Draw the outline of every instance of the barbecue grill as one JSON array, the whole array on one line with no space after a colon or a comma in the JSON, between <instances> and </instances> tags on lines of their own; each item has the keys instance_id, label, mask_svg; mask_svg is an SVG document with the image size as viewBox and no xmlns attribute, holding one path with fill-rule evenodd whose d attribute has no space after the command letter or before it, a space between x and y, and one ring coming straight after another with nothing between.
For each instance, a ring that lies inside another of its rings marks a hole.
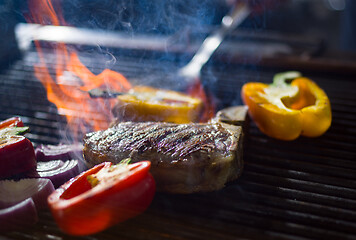
<instances>
[{"instance_id":1,"label":"barbecue grill","mask_svg":"<svg viewBox=\"0 0 356 240\"><path fill-rule=\"evenodd\" d=\"M222 47L217 56L213 57L202 70L202 79L205 86L214 86L209 88L217 99L219 108L241 104L240 91L242 84L251 81L270 82L274 74L294 66L293 70L300 70L306 76L314 80L330 96L333 118L331 127L323 136L316 138L301 137L293 141L281 141L270 138L261 133L253 122L249 120L243 149L245 166L241 177L227 185L224 189L215 192L184 195L156 194L153 202L147 211L141 215L95 235L83 239L327 239L356 239L356 84L352 65L310 59L309 65L295 57L276 65L274 58L268 58L257 65L230 54ZM0 73L0 120L19 115L30 128L30 132L26 136L35 144L57 144L64 141L69 141L65 118L53 103L47 100L46 90L35 76L33 68L39 60L38 54L32 44L23 52L23 56L11 64ZM135 82L144 79L153 85L155 78L168 69L177 71L183 50L177 46L169 57L159 49L149 49L149 51L127 49L120 45L108 49L110 57L102 52L77 50L81 60L93 73L99 73L106 67L118 72ZM39 215L39 221L33 228L18 232L3 233L0 238L9 239L77 239L60 232L49 211L41 211ZM45 58L53 74L55 67L55 54L50 46L44 50ZM309 49L315 50L314 46L304 42ZM234 44L234 38L224 44ZM114 55L116 60L111 61Z\"/></svg>"}]
</instances>

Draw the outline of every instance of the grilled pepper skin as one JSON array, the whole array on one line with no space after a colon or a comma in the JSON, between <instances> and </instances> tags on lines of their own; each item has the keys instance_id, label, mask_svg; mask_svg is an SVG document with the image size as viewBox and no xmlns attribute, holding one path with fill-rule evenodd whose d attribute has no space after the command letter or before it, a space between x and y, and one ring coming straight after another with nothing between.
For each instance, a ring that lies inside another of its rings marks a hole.
<instances>
[{"instance_id":1,"label":"grilled pepper skin","mask_svg":"<svg viewBox=\"0 0 356 240\"><path fill-rule=\"evenodd\" d=\"M128 94L124 94L117 97L117 102L113 109L114 114L120 121L160 121L178 123L186 123L198 121L201 113L202 105L202 101L198 98L193 97L174 91L154 88L145 86L136 86L129 91Z\"/></svg>"},{"instance_id":2,"label":"grilled pepper skin","mask_svg":"<svg viewBox=\"0 0 356 240\"><path fill-rule=\"evenodd\" d=\"M20 135L28 131L28 127L24 127L22 120L18 117L13 117L0 122L0 179L4 179L16 177L21 174L31 171L35 170L37 164L33 145L28 139Z\"/></svg>"},{"instance_id":3,"label":"grilled pepper skin","mask_svg":"<svg viewBox=\"0 0 356 240\"><path fill-rule=\"evenodd\" d=\"M113 164L110 162L104 162L92 168L73 178L54 191L48 198L48 203L53 216L60 228L67 234L79 236L94 234L104 230L114 225L139 215L147 209L154 197L156 188L155 182L149 170L151 164L148 160L127 165L126 170L120 173L112 169ZM102 171L101 176L97 175Z\"/></svg>"},{"instance_id":4,"label":"grilled pepper skin","mask_svg":"<svg viewBox=\"0 0 356 240\"><path fill-rule=\"evenodd\" d=\"M0 122L0 129L6 128L9 127L24 127L24 124L20 117L12 117Z\"/></svg>"},{"instance_id":5,"label":"grilled pepper skin","mask_svg":"<svg viewBox=\"0 0 356 240\"><path fill-rule=\"evenodd\" d=\"M252 82L244 84L241 91L241 95L244 102L248 107L250 115L260 130L267 135L274 138L282 140L293 140L297 138L301 135L308 137L317 137L325 133L330 126L332 118L330 102L326 94L316 83L309 79L301 76L298 72L279 73L275 76L273 84L268 84ZM290 84L285 82L292 76L292 80Z\"/></svg>"}]
</instances>

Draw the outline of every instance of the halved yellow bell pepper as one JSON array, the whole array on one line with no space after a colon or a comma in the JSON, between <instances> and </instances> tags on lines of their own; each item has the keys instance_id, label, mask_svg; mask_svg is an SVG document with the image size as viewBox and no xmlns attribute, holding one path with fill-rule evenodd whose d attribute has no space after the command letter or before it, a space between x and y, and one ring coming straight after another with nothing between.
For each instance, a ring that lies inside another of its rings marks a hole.
<instances>
[{"instance_id":1,"label":"halved yellow bell pepper","mask_svg":"<svg viewBox=\"0 0 356 240\"><path fill-rule=\"evenodd\" d=\"M330 102L326 94L316 83L309 79L301 76L301 73L292 71L294 72L289 72L276 74L272 84L268 84L253 82L247 83L242 87L241 94L243 101L248 107L249 114L261 131L267 135L274 138L284 140L293 140L302 135L308 137L316 137L325 133L330 126L332 118Z\"/></svg>"},{"instance_id":2,"label":"halved yellow bell pepper","mask_svg":"<svg viewBox=\"0 0 356 240\"><path fill-rule=\"evenodd\" d=\"M159 89L146 86L135 86L126 94L120 95L116 98L117 102L112 111L117 118L124 121L160 121L178 123L186 123L198 121L203 105L202 101L198 98L195 98L185 94L171 90Z\"/></svg>"}]
</instances>

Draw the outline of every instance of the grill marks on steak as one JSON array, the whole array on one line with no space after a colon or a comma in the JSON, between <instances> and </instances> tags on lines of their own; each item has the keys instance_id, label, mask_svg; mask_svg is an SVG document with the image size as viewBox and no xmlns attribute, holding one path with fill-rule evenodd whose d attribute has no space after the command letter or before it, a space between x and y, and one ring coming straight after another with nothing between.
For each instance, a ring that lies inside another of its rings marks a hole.
<instances>
[{"instance_id":1,"label":"grill marks on steak","mask_svg":"<svg viewBox=\"0 0 356 240\"><path fill-rule=\"evenodd\" d=\"M211 152L214 147L214 138L216 138L215 129L208 129L212 126L203 127L201 126L197 126L193 127L188 125L173 126L175 127L169 126L160 126L163 128L159 131L155 132L152 134L148 134L144 141L150 149L143 149L146 150L151 150L152 147L158 151L156 152L166 155L168 155L172 158L176 158L180 160L184 160L191 154L195 152L200 151ZM141 143L139 140L138 144L133 144L133 148L141 149ZM207 130L211 132L207 134L205 131Z\"/></svg>"},{"instance_id":2,"label":"grill marks on steak","mask_svg":"<svg viewBox=\"0 0 356 240\"><path fill-rule=\"evenodd\" d=\"M225 129L218 124L184 124L180 125L168 123L144 122L145 123L123 122L104 131L96 132L87 134L84 142L95 149L95 144L97 144L97 150L109 155L107 156L117 159L122 153L123 157L132 157L130 158L141 157L135 155L146 155L154 151L161 157L161 161L165 160L166 155L168 160L175 159L178 161L183 161L196 152L199 152L203 158L195 159L195 165L197 161L208 161L207 155L215 150L225 154L229 152L228 148L231 143Z\"/></svg>"},{"instance_id":3,"label":"grill marks on steak","mask_svg":"<svg viewBox=\"0 0 356 240\"><path fill-rule=\"evenodd\" d=\"M196 124L180 124L157 122L125 122L118 123L106 130L97 132L88 133L84 139L84 155L86 160L90 165L94 165L104 161L110 161L116 163L128 157L134 162L144 160L150 160L152 163L151 171L156 180L158 190L186 193L198 191L209 191L218 189L224 186L227 181L236 178L239 174L242 168L242 160L237 150L240 143L239 139L242 133L241 127L218 123Z\"/></svg>"}]
</instances>

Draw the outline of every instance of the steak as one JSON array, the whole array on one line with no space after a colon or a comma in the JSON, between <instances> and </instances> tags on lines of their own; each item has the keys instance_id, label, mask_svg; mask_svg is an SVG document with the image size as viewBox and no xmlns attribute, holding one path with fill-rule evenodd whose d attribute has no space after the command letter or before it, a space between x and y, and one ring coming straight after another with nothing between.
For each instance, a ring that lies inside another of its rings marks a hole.
<instances>
[{"instance_id":1,"label":"steak","mask_svg":"<svg viewBox=\"0 0 356 240\"><path fill-rule=\"evenodd\" d=\"M105 161L117 163L126 158L131 158L132 162L147 160L151 161L151 172L156 181L158 191L174 193L187 193L213 191L223 188L226 183L235 179L240 175L243 167L242 152L242 127L217 121L209 123L198 123L180 124L160 122L126 122L116 123L106 130L88 133L84 138L84 156L86 161L90 167Z\"/></svg>"}]
</instances>

